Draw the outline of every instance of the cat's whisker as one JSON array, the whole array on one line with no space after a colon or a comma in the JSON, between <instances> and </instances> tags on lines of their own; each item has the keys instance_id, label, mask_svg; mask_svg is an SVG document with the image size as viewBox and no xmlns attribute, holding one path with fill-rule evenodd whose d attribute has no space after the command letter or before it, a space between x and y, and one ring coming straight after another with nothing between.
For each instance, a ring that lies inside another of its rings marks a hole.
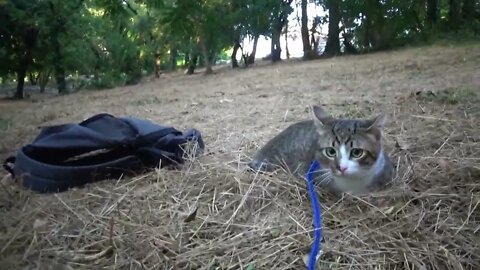
<instances>
[{"instance_id":1,"label":"cat's whisker","mask_svg":"<svg viewBox=\"0 0 480 270\"><path fill-rule=\"evenodd\" d=\"M326 172L330 172L330 169L320 169L318 170L314 170L313 173L319 173Z\"/></svg>"},{"instance_id":2,"label":"cat's whisker","mask_svg":"<svg viewBox=\"0 0 480 270\"><path fill-rule=\"evenodd\" d=\"M328 184L332 179L331 175L332 176L330 172L325 172L327 173L322 174L319 179L315 179L315 186L318 187L323 185L324 184Z\"/></svg>"},{"instance_id":3,"label":"cat's whisker","mask_svg":"<svg viewBox=\"0 0 480 270\"><path fill-rule=\"evenodd\" d=\"M322 188L326 186L327 186L332 183L332 179L330 178L328 179L326 179L321 182L317 183L315 186L317 188Z\"/></svg>"}]
</instances>

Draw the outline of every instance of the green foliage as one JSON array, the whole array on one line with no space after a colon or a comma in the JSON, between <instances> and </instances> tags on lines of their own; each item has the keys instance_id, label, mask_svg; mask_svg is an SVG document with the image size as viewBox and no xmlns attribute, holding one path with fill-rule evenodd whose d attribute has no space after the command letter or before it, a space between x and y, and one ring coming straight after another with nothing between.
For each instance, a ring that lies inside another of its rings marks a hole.
<instances>
[{"instance_id":1,"label":"green foliage","mask_svg":"<svg viewBox=\"0 0 480 270\"><path fill-rule=\"evenodd\" d=\"M231 51L229 50L222 50L219 54L217 58L217 60L222 61L228 61L230 58Z\"/></svg>"},{"instance_id":2,"label":"green foliage","mask_svg":"<svg viewBox=\"0 0 480 270\"><path fill-rule=\"evenodd\" d=\"M34 28L35 23L34 16L37 1L25 1L8 1L0 3L0 62L2 63L0 66L0 75L2 76L11 73L16 72L21 61L27 51L34 47L36 32Z\"/></svg>"},{"instance_id":3,"label":"green foliage","mask_svg":"<svg viewBox=\"0 0 480 270\"><path fill-rule=\"evenodd\" d=\"M35 47L34 68L40 71L44 69L48 69L57 65L63 67L68 73L81 72L79 73L89 72L91 64L94 60L94 56L87 39L84 34L88 31L87 26L90 18L84 16L87 11L80 0L73 1L53 0L47 2L43 1L37 6L38 10L36 13L36 25L39 30L39 35L36 49ZM56 53L57 47L58 46L58 54Z\"/></svg>"},{"instance_id":4,"label":"green foliage","mask_svg":"<svg viewBox=\"0 0 480 270\"><path fill-rule=\"evenodd\" d=\"M453 29L457 32L462 29L478 37L480 33L478 26L480 23L480 3L474 3L474 14L477 14L477 18L466 19L464 14L458 25L454 25L450 12L452 2L445 0L429 0L425 1L407 0L387 0L383 1L375 0L343 0L340 5L342 19L341 22L343 32L353 37L352 41L360 51L370 51L390 49L396 47L419 42L424 42L430 39L445 35ZM459 0L461 8L470 0ZM460 34L457 36L465 36L465 33ZM325 4L326 0L318 2ZM430 10L433 15L429 14Z\"/></svg>"},{"instance_id":5,"label":"green foliage","mask_svg":"<svg viewBox=\"0 0 480 270\"><path fill-rule=\"evenodd\" d=\"M172 69L177 66L193 64L192 59L202 59L207 66L228 61L234 44L240 44L243 39L264 36L270 37L277 43L287 17L292 11L291 0L96 0L10 0L0 2L0 77L3 81L31 73L44 81L59 79L59 88L63 78L74 78L76 87L98 89L136 83L143 76L153 73L155 68ZM338 2L341 36L347 36L356 50L363 52L388 49L409 44L437 39L455 42L461 39L474 40L480 33L480 2L473 0L452 1L448 0L343 0ZM328 9L331 0L315 0L316 4ZM333 20L327 17L315 19L319 23L328 23ZM93 79L84 80L82 75L94 75Z\"/></svg>"}]
</instances>

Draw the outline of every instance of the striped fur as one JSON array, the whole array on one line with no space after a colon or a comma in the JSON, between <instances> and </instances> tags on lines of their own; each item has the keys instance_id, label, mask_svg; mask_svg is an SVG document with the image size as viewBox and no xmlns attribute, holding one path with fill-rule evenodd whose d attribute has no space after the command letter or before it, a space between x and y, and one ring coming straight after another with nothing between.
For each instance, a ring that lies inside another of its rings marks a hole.
<instances>
[{"instance_id":1,"label":"striped fur","mask_svg":"<svg viewBox=\"0 0 480 270\"><path fill-rule=\"evenodd\" d=\"M309 165L313 159L317 159L321 165L322 171L318 173L316 178L319 185L327 187L337 192L352 192L357 193L371 190L390 181L393 176L393 166L382 146L382 131L386 117L382 114L372 119L336 119L327 114L320 106L313 106L314 119L309 121L303 121L290 126L272 139L262 148L258 151L249 165L253 170L268 171L273 170L277 167L282 167L295 174L302 176L306 173Z\"/></svg>"}]
</instances>

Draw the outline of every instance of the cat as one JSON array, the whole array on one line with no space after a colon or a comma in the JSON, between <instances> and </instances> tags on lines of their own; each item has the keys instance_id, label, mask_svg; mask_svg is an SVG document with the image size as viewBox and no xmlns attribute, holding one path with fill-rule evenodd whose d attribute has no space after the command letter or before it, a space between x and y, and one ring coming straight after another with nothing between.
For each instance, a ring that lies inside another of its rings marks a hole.
<instances>
[{"instance_id":1,"label":"cat","mask_svg":"<svg viewBox=\"0 0 480 270\"><path fill-rule=\"evenodd\" d=\"M334 118L318 105L312 106L313 120L305 120L291 125L269 141L258 151L248 165L253 170L263 172L270 172L281 167L298 176L304 177L314 159L318 161L321 169L315 175L315 180L319 185L327 188L336 193L348 192L355 193L363 193L371 191L392 181L394 168L390 159L384 150L382 143L382 131L386 121L386 115L382 113L371 119L346 119Z\"/></svg>"}]
</instances>

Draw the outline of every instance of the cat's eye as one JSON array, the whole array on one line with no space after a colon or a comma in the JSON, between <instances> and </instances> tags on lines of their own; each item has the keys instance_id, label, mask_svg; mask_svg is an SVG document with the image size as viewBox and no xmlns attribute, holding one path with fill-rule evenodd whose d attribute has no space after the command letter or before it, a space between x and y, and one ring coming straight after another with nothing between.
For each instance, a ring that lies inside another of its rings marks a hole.
<instances>
[{"instance_id":1,"label":"cat's eye","mask_svg":"<svg viewBox=\"0 0 480 270\"><path fill-rule=\"evenodd\" d=\"M330 158L334 158L336 155L336 151L335 149L331 147L328 147L324 149L324 155Z\"/></svg>"},{"instance_id":2,"label":"cat's eye","mask_svg":"<svg viewBox=\"0 0 480 270\"><path fill-rule=\"evenodd\" d=\"M364 154L364 151L361 149L357 148L353 148L350 152L350 154L351 158L358 159L362 158Z\"/></svg>"}]
</instances>

